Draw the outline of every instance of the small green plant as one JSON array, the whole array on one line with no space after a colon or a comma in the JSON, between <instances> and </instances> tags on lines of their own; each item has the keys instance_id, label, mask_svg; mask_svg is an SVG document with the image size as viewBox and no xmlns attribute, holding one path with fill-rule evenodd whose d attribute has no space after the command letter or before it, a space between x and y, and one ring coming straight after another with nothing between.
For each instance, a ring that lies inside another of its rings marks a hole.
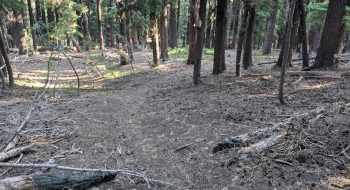
<instances>
[{"instance_id":1,"label":"small green plant","mask_svg":"<svg viewBox=\"0 0 350 190\"><path fill-rule=\"evenodd\" d=\"M204 47L203 52L209 54L214 54L214 49L212 48L205 48Z\"/></svg>"}]
</instances>

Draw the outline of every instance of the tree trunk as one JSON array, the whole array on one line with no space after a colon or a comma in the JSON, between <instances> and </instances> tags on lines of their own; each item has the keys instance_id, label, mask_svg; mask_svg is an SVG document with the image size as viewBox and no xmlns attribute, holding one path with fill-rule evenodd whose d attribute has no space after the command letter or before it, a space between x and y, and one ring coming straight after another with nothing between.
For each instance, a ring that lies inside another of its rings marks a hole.
<instances>
[{"instance_id":1,"label":"tree trunk","mask_svg":"<svg viewBox=\"0 0 350 190\"><path fill-rule=\"evenodd\" d=\"M25 44L25 37L23 32L22 32L25 27L24 22L23 15L21 11L20 11L15 12L14 10L13 14L9 15L8 16L9 23L8 26L8 34L12 36L11 43L12 47L18 48L19 50L19 54L21 55L25 54L24 50Z\"/></svg>"},{"instance_id":2,"label":"tree trunk","mask_svg":"<svg viewBox=\"0 0 350 190\"><path fill-rule=\"evenodd\" d=\"M313 28L309 30L309 36L308 41L310 45L310 51L314 53L317 53L317 51L319 43L320 37L319 38L320 34L320 29Z\"/></svg>"},{"instance_id":3,"label":"tree trunk","mask_svg":"<svg viewBox=\"0 0 350 190\"><path fill-rule=\"evenodd\" d=\"M303 68L305 68L309 67L309 51L308 38L306 26L306 16L305 12L304 1L302 0L298 0L298 5L300 12L300 22L302 37L302 48L303 64Z\"/></svg>"},{"instance_id":4,"label":"tree trunk","mask_svg":"<svg viewBox=\"0 0 350 190\"><path fill-rule=\"evenodd\" d=\"M121 12L119 27L119 32L121 37L119 39L121 42L122 47L120 48L121 50L120 55L120 59L121 65L127 65L129 63L127 59L126 54L123 52L125 51L124 49L127 44L127 37L125 32L126 30L126 14L124 11L122 14ZM124 7L124 5L122 1L121 1L117 3L119 4L118 8L120 9Z\"/></svg>"},{"instance_id":5,"label":"tree trunk","mask_svg":"<svg viewBox=\"0 0 350 190\"><path fill-rule=\"evenodd\" d=\"M190 65L190 64L194 64L195 59L196 47L197 42L196 33L197 33L196 26L196 22L198 15L199 5L199 1L195 0L191 0L190 9L189 7L190 14L190 18L189 31L190 35L189 42L189 52L187 60L187 64Z\"/></svg>"},{"instance_id":6,"label":"tree trunk","mask_svg":"<svg viewBox=\"0 0 350 190\"><path fill-rule=\"evenodd\" d=\"M0 32L0 50L5 62L6 67L8 76L9 78L9 86L10 88L14 87L14 81L12 68L9 57L6 51L5 42L3 38L3 34L1 29ZM1 18L0 18L1 21L3 19ZM2 13L0 13L0 14L4 14Z\"/></svg>"},{"instance_id":7,"label":"tree trunk","mask_svg":"<svg viewBox=\"0 0 350 190\"><path fill-rule=\"evenodd\" d=\"M161 57L163 62L167 60L169 58L168 51L168 23L167 18L168 20L167 7L167 0L163 0L162 3L163 12L161 16L161 51Z\"/></svg>"},{"instance_id":8,"label":"tree trunk","mask_svg":"<svg viewBox=\"0 0 350 190\"><path fill-rule=\"evenodd\" d=\"M244 12L241 18L241 26L239 34L239 37L237 43L237 47L236 64L236 75L237 77L241 76L241 70L240 72L241 64L241 58L243 47L243 41L245 40L246 28L248 16L249 10L249 6L248 2L244 2Z\"/></svg>"},{"instance_id":9,"label":"tree trunk","mask_svg":"<svg viewBox=\"0 0 350 190\"><path fill-rule=\"evenodd\" d=\"M212 27L211 14L213 13L212 8L212 4L214 4L210 2L213 0L209 0L209 6L207 20L206 34L205 37L205 47L207 48L211 48L211 25Z\"/></svg>"},{"instance_id":10,"label":"tree trunk","mask_svg":"<svg viewBox=\"0 0 350 190\"><path fill-rule=\"evenodd\" d=\"M48 9L47 7L47 11L48 23L56 22L55 21L55 16L54 12L50 6ZM48 32L51 32L52 30L51 26L48 30Z\"/></svg>"},{"instance_id":11,"label":"tree trunk","mask_svg":"<svg viewBox=\"0 0 350 190\"><path fill-rule=\"evenodd\" d=\"M253 65L252 62L252 56L254 33L254 27L256 15L256 7L254 6L250 6L249 11L249 19L247 28L247 32L245 41L243 57L243 68L246 69Z\"/></svg>"},{"instance_id":12,"label":"tree trunk","mask_svg":"<svg viewBox=\"0 0 350 190\"><path fill-rule=\"evenodd\" d=\"M89 26L91 5L90 0L87 1L88 12L84 15L83 20L83 24L84 40L85 50L88 51L90 51L91 47L91 39Z\"/></svg>"},{"instance_id":13,"label":"tree trunk","mask_svg":"<svg viewBox=\"0 0 350 190\"><path fill-rule=\"evenodd\" d=\"M315 61L313 67L317 68L326 67L331 67L335 65L333 61L335 52L340 42L339 38L341 37L341 30L343 26L343 17L345 14L345 6L348 0L330 0L327 11L326 19L320 43Z\"/></svg>"},{"instance_id":14,"label":"tree trunk","mask_svg":"<svg viewBox=\"0 0 350 190\"><path fill-rule=\"evenodd\" d=\"M153 52L153 62L154 66L158 66L160 65L159 56L159 47L158 30L158 20L156 16L156 13L152 12L150 14L150 27L152 32L151 37L151 41Z\"/></svg>"},{"instance_id":15,"label":"tree trunk","mask_svg":"<svg viewBox=\"0 0 350 190\"><path fill-rule=\"evenodd\" d=\"M278 0L273 0L273 9L268 20L268 24L267 26L265 38L263 50L263 54L269 54L271 53L272 45L274 37L275 25L277 12L278 10Z\"/></svg>"},{"instance_id":16,"label":"tree trunk","mask_svg":"<svg viewBox=\"0 0 350 190\"><path fill-rule=\"evenodd\" d=\"M226 70L225 59L225 52L226 30L227 20L226 16L227 10L227 4L228 4L227 0L217 0L217 10L215 24L216 25L215 30L215 39L214 54L213 75L217 75L221 73L225 70Z\"/></svg>"},{"instance_id":17,"label":"tree trunk","mask_svg":"<svg viewBox=\"0 0 350 190\"><path fill-rule=\"evenodd\" d=\"M232 49L235 49L236 45L237 38L238 28L239 23L240 11L240 1L242 0L236 0L235 3L235 9L234 13L235 11L234 22L233 30L232 45Z\"/></svg>"},{"instance_id":18,"label":"tree trunk","mask_svg":"<svg viewBox=\"0 0 350 190\"><path fill-rule=\"evenodd\" d=\"M97 0L96 6L98 19L97 21L98 21L99 41L100 48L102 56L104 55L104 41L103 37L102 22L101 5L101 0Z\"/></svg>"},{"instance_id":19,"label":"tree trunk","mask_svg":"<svg viewBox=\"0 0 350 190\"><path fill-rule=\"evenodd\" d=\"M350 52L350 33L349 31L348 35L345 48L345 52Z\"/></svg>"},{"instance_id":20,"label":"tree trunk","mask_svg":"<svg viewBox=\"0 0 350 190\"><path fill-rule=\"evenodd\" d=\"M292 66L291 63L292 54L299 26L300 13L299 8L295 6L294 8L297 10L293 10L293 19L292 23L294 23L291 25L292 29L290 39L288 39L289 45L290 47L288 48L289 52L288 57L287 66ZM282 42L282 47L279 56L278 61L276 64L277 67L282 67L282 63L285 56L284 54L285 46L285 41L287 41L286 37L283 39L285 39L283 43ZM287 35L287 27L289 26L286 26L286 30L285 35Z\"/></svg>"},{"instance_id":21,"label":"tree trunk","mask_svg":"<svg viewBox=\"0 0 350 190\"><path fill-rule=\"evenodd\" d=\"M33 28L34 24L34 21L33 10L31 6L31 0L27 0L28 8L29 17L30 23L30 27L32 28L31 31L33 43L33 48L36 53L37 50L36 34L36 30ZM40 11L39 12L40 14Z\"/></svg>"},{"instance_id":22,"label":"tree trunk","mask_svg":"<svg viewBox=\"0 0 350 190\"><path fill-rule=\"evenodd\" d=\"M109 22L109 36L110 46L114 48L116 47L116 38L114 32L115 32L114 19L115 18L110 18L108 22ZM115 2L114 0L110 0L109 5L110 3L110 7L114 7L115 6ZM108 8L109 13L112 9L113 8Z\"/></svg>"},{"instance_id":23,"label":"tree trunk","mask_svg":"<svg viewBox=\"0 0 350 190\"><path fill-rule=\"evenodd\" d=\"M295 0L291 0L289 13L288 17L288 21L286 27L286 34L284 50L284 54L282 63L281 76L279 86L279 100L281 104L285 104L284 97L284 91L283 89L284 85L284 81L286 66L289 59L289 56L291 56L291 54L289 54L290 42L292 33L292 29L293 27L295 28L297 27L292 25L295 24L294 19L295 11Z\"/></svg>"},{"instance_id":24,"label":"tree trunk","mask_svg":"<svg viewBox=\"0 0 350 190\"><path fill-rule=\"evenodd\" d=\"M206 10L206 6L207 0L200 0L199 5L199 22L197 22L198 24L196 25L197 33L197 39L196 54L194 66L193 76L194 84L197 85L197 84L201 83L201 77L200 79L201 73L201 63L203 47L203 40L205 28L205 22Z\"/></svg>"},{"instance_id":25,"label":"tree trunk","mask_svg":"<svg viewBox=\"0 0 350 190\"><path fill-rule=\"evenodd\" d=\"M178 29L177 11L175 4L175 2L171 2L170 5L170 23L169 25L171 33L170 34L170 42L169 46L172 48L178 47L178 42L177 44L178 38L178 32L177 27Z\"/></svg>"},{"instance_id":26,"label":"tree trunk","mask_svg":"<svg viewBox=\"0 0 350 190\"><path fill-rule=\"evenodd\" d=\"M139 46L139 42L138 37L137 28L133 26L132 28L131 26L131 36L133 44L131 45L133 45L133 49L137 49ZM135 12L131 12L132 17L131 15L132 22L133 22L135 14Z\"/></svg>"}]
</instances>

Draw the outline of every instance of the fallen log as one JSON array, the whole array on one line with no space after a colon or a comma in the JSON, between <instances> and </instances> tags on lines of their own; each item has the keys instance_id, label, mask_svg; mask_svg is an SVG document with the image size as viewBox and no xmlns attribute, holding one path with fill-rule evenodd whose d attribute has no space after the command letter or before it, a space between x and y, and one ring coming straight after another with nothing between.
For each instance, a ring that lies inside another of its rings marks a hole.
<instances>
[{"instance_id":1,"label":"fallen log","mask_svg":"<svg viewBox=\"0 0 350 190\"><path fill-rule=\"evenodd\" d=\"M99 172L95 172L91 173L63 173L41 174L25 175L7 178L0 181L0 190L11 190L16 189L20 190L23 189L28 190L26 189L33 190L48 189L52 190L67 189L73 189L77 190L81 189L85 189L92 186L98 185L102 183L110 181L116 177L116 173Z\"/></svg>"}]
</instances>

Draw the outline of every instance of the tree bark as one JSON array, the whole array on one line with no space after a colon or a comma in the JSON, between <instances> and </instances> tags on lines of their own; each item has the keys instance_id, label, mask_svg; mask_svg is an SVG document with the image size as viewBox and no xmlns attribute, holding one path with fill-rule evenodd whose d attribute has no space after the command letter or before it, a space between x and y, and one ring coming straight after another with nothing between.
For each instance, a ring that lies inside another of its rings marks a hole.
<instances>
[{"instance_id":1,"label":"tree bark","mask_svg":"<svg viewBox=\"0 0 350 190\"><path fill-rule=\"evenodd\" d=\"M171 2L170 5L170 25L169 23L170 31L170 42L169 46L172 48L178 47L178 42L177 44L178 38L178 29L177 31L178 25L177 14L177 10L175 6L175 2Z\"/></svg>"},{"instance_id":2,"label":"tree bark","mask_svg":"<svg viewBox=\"0 0 350 190\"><path fill-rule=\"evenodd\" d=\"M123 53L124 49L124 48L126 45L127 37L125 32L126 30L126 13L124 12L120 15L119 32L121 37L118 39L121 41L122 47L120 48L122 53L120 53L120 59L121 65L127 65L129 63L128 61L125 53ZM119 2L118 3L118 8L120 9L124 7L124 3L121 1Z\"/></svg>"},{"instance_id":3,"label":"tree bark","mask_svg":"<svg viewBox=\"0 0 350 190\"><path fill-rule=\"evenodd\" d=\"M31 4L31 0L27 0L28 8L29 17L30 23L30 27L32 28L31 31L33 43L33 48L36 53L37 50L36 34L36 30L33 28L34 24L34 20L33 11ZM40 14L40 11L39 12Z\"/></svg>"},{"instance_id":4,"label":"tree bark","mask_svg":"<svg viewBox=\"0 0 350 190\"><path fill-rule=\"evenodd\" d=\"M91 47L91 43L90 28L89 22L90 18L91 3L90 0L88 0L87 3L88 11L83 17L83 25L84 39L85 51L90 51Z\"/></svg>"},{"instance_id":5,"label":"tree bark","mask_svg":"<svg viewBox=\"0 0 350 190\"><path fill-rule=\"evenodd\" d=\"M291 17L294 17L295 13L294 13L296 8L295 7L295 0L291 0L290 5L289 15L288 16L288 20L286 28L287 28L286 33L286 37L284 49L284 53L282 65L280 82L279 85L279 100L281 104L285 104L284 97L284 91L283 89L284 85L284 81L286 66L289 59L289 56L291 56L289 53L290 43L292 32L292 28L295 27L293 24L295 24L294 20L295 19Z\"/></svg>"},{"instance_id":6,"label":"tree bark","mask_svg":"<svg viewBox=\"0 0 350 190\"><path fill-rule=\"evenodd\" d=\"M187 60L187 64L190 65L190 64L194 64L195 58L196 48L197 42L196 35L197 37L196 22L198 15L199 5L199 1L195 0L191 0L190 9L189 7L190 15L189 34L190 34L189 41L189 52Z\"/></svg>"},{"instance_id":7,"label":"tree bark","mask_svg":"<svg viewBox=\"0 0 350 190\"><path fill-rule=\"evenodd\" d=\"M154 66L158 66L160 65L159 56L159 47L158 30L158 20L156 16L156 13L152 12L150 14L150 27L152 32L151 37L151 41L153 52L153 62Z\"/></svg>"},{"instance_id":8,"label":"tree bark","mask_svg":"<svg viewBox=\"0 0 350 190\"><path fill-rule=\"evenodd\" d=\"M256 15L256 7L251 5L249 9L249 19L247 28L247 32L245 41L243 57L243 68L246 69L253 65L252 62L252 53L253 47L254 31L254 27Z\"/></svg>"},{"instance_id":9,"label":"tree bark","mask_svg":"<svg viewBox=\"0 0 350 190\"><path fill-rule=\"evenodd\" d=\"M305 68L309 67L309 48L307 31L306 24L306 16L305 12L304 1L302 0L298 0L298 5L300 12L300 22L302 37L302 48L303 64L303 68Z\"/></svg>"},{"instance_id":10,"label":"tree bark","mask_svg":"<svg viewBox=\"0 0 350 190\"><path fill-rule=\"evenodd\" d=\"M5 62L6 67L8 76L9 78L9 86L10 88L14 87L14 81L12 68L9 57L6 51L5 43L3 37L4 33L3 35L2 30L0 30L0 50ZM0 14L4 14L2 13L0 13ZM1 20L3 19L1 18L0 18Z\"/></svg>"},{"instance_id":11,"label":"tree bark","mask_svg":"<svg viewBox=\"0 0 350 190\"><path fill-rule=\"evenodd\" d=\"M104 41L103 37L102 22L101 5L101 0L97 0L96 5L98 20L97 19L98 23L99 39L99 43L102 56L104 55Z\"/></svg>"},{"instance_id":12,"label":"tree bark","mask_svg":"<svg viewBox=\"0 0 350 190\"><path fill-rule=\"evenodd\" d=\"M227 20L226 16L227 10L227 4L228 4L227 0L217 0L217 5L216 3L217 10L215 24L216 25L215 30L215 39L214 54L213 75L217 75L221 73L225 70L226 70L225 59L225 49L226 43L225 45L226 37L226 30Z\"/></svg>"},{"instance_id":13,"label":"tree bark","mask_svg":"<svg viewBox=\"0 0 350 190\"><path fill-rule=\"evenodd\" d=\"M289 44L290 47L288 48L289 52L288 57L287 66L292 66L291 63L292 54L294 46L295 41L296 39L297 33L299 26L299 22L298 22L300 18L299 8L297 7L293 7L298 10L293 10L292 25L291 24L292 29L291 30L291 34L290 39L286 39L287 31L288 26L286 25L285 35L281 50L279 56L278 61L276 64L277 67L282 67L282 63L285 56L284 53L286 43L284 42L288 40Z\"/></svg>"},{"instance_id":14,"label":"tree bark","mask_svg":"<svg viewBox=\"0 0 350 190\"><path fill-rule=\"evenodd\" d=\"M193 76L194 84L196 85L200 83L201 83L201 63L203 48L203 43L205 27L206 7L207 0L200 0L199 5L199 21L197 25L196 24L197 34L197 39L196 56L194 66Z\"/></svg>"},{"instance_id":15,"label":"tree bark","mask_svg":"<svg viewBox=\"0 0 350 190\"><path fill-rule=\"evenodd\" d=\"M112 18L110 18L108 22L109 22L109 34L110 46L114 48L116 47L116 38L114 32L115 32L114 19ZM110 3L110 7L114 7L115 6L115 2L114 0L110 0L109 5ZM113 8L108 8L109 13L112 9Z\"/></svg>"},{"instance_id":16,"label":"tree bark","mask_svg":"<svg viewBox=\"0 0 350 190\"><path fill-rule=\"evenodd\" d=\"M268 20L268 24L267 26L265 38L263 50L263 54L269 54L271 53L272 45L274 37L275 25L277 12L278 10L278 0L274 0L273 3L273 7L272 11Z\"/></svg>"},{"instance_id":17,"label":"tree bark","mask_svg":"<svg viewBox=\"0 0 350 190\"><path fill-rule=\"evenodd\" d=\"M236 75L237 77L241 76L241 59L243 47L243 42L245 39L246 30L247 22L249 11L249 6L248 2L244 2L244 12L241 18L241 29L240 27L239 37L237 43L237 47L236 64Z\"/></svg>"},{"instance_id":18,"label":"tree bark","mask_svg":"<svg viewBox=\"0 0 350 190\"><path fill-rule=\"evenodd\" d=\"M233 30L232 45L232 49L235 49L236 45L237 38L238 28L239 23L240 11L240 4L241 0L236 0L235 3L235 9L234 13L235 11L234 22Z\"/></svg>"},{"instance_id":19,"label":"tree bark","mask_svg":"<svg viewBox=\"0 0 350 190\"><path fill-rule=\"evenodd\" d=\"M345 13L345 6L348 0L330 0L327 11L326 19L320 43L316 57L313 67L317 68L326 67L330 67L334 66L333 57L334 59L334 54L340 42L339 38L341 37L341 30L343 26L343 22L342 20Z\"/></svg>"},{"instance_id":20,"label":"tree bark","mask_svg":"<svg viewBox=\"0 0 350 190\"><path fill-rule=\"evenodd\" d=\"M167 0L163 0L162 2L162 6L163 12L161 16L161 57L163 62L167 60L169 58L168 51L168 23L167 19L168 15L167 11Z\"/></svg>"},{"instance_id":21,"label":"tree bark","mask_svg":"<svg viewBox=\"0 0 350 190\"><path fill-rule=\"evenodd\" d=\"M211 0L209 0L209 6L207 19L207 23L205 39L205 47L207 48L211 48L211 25L212 27L211 14L213 13L212 8L212 4L214 3L210 3L213 1Z\"/></svg>"}]
</instances>

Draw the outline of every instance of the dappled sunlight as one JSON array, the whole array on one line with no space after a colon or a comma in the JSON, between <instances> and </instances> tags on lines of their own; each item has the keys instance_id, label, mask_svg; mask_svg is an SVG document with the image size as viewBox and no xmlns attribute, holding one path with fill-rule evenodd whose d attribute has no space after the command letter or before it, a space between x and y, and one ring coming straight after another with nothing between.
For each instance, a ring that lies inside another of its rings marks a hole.
<instances>
[{"instance_id":1,"label":"dappled sunlight","mask_svg":"<svg viewBox=\"0 0 350 190\"><path fill-rule=\"evenodd\" d=\"M320 89L327 88L335 84L334 82L328 82L330 83L317 84L313 85L305 84L301 87L301 89L308 90Z\"/></svg>"}]
</instances>

